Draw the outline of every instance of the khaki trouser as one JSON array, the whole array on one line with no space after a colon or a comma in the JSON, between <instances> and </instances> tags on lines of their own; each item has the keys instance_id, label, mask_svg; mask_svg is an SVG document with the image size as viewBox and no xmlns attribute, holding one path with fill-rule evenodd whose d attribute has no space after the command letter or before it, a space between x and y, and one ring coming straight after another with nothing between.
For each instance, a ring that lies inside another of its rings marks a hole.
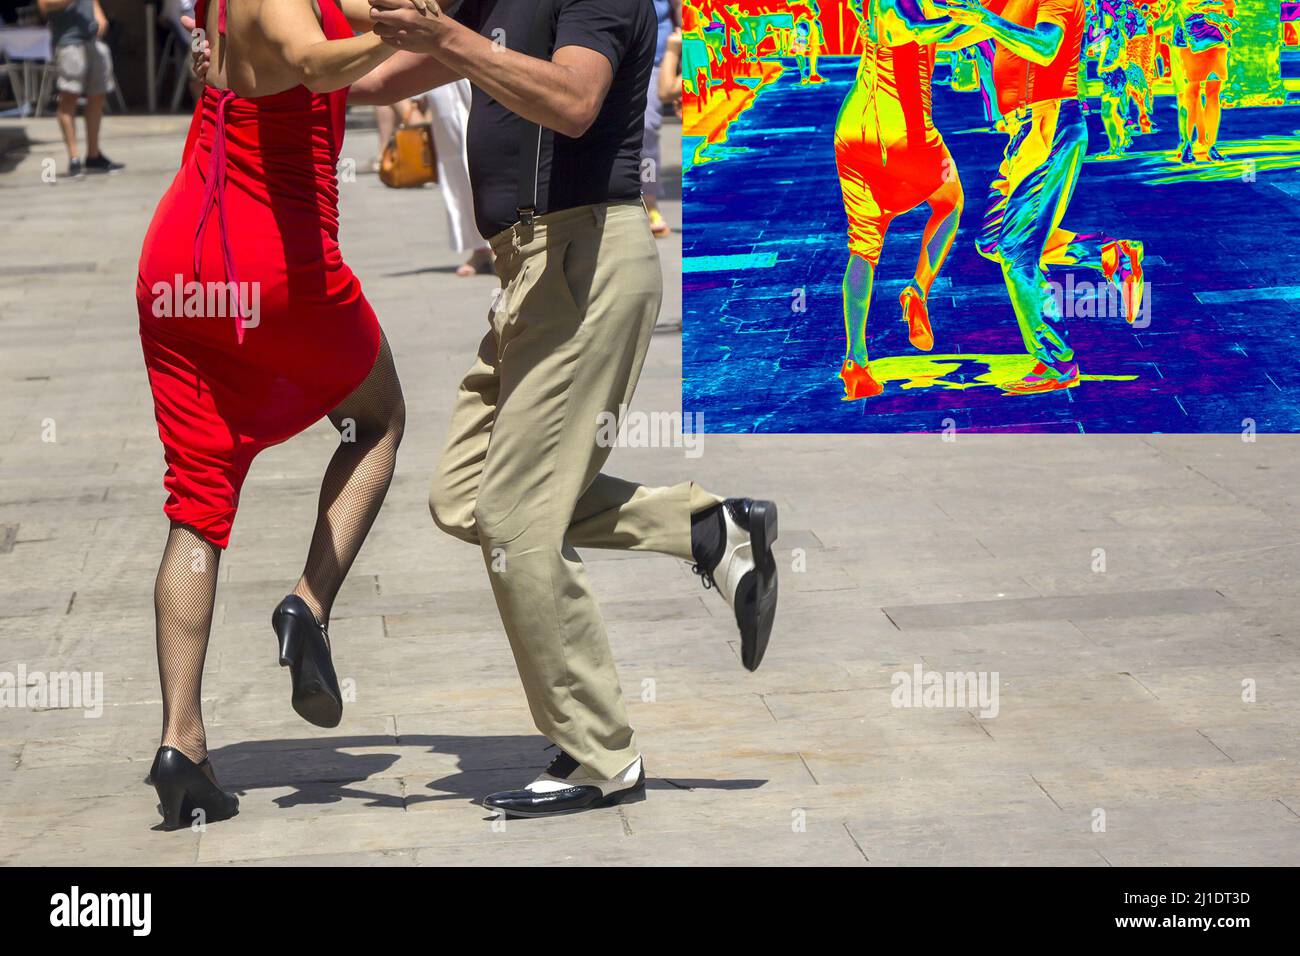
<instances>
[{"instance_id":1,"label":"khaki trouser","mask_svg":"<svg viewBox=\"0 0 1300 956\"><path fill-rule=\"evenodd\" d=\"M691 482L655 489L599 473L611 449L597 442L602 412L615 414L632 398L663 297L660 264L643 205L636 202L578 207L541 217L530 227L517 225L491 239L502 290L474 363L460 385L447 443L431 488L430 507L439 528L480 547L537 729L600 778L614 777L638 756L604 626L576 547L655 551L691 560L691 515L721 501Z\"/></svg>"}]
</instances>

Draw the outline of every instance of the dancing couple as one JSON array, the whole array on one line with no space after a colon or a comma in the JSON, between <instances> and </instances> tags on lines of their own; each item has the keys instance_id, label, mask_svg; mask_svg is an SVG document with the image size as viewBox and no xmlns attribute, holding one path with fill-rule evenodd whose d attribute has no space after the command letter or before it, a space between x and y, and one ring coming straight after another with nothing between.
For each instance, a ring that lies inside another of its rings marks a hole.
<instances>
[{"instance_id":1,"label":"dancing couple","mask_svg":"<svg viewBox=\"0 0 1300 956\"><path fill-rule=\"evenodd\" d=\"M991 184L977 249L1000 266L1027 352L1036 362L1022 379L1001 385L1005 393L1028 394L1069 388L1079 384L1079 370L1058 302L1044 280L1048 265L1077 265L1095 269L1123 290L1127 321L1133 322L1141 307L1142 243L1070 233L1060 227L1077 183L1088 141L1078 84L1084 28L1084 0L878 0L855 0L865 44L856 81L837 119L835 150L849 225L849 259L842 288L847 351L840 372L847 401L879 395L884 387L870 372L865 335L871 292L885 235L892 220L926 202L931 207L914 276L899 298L911 345L927 352L935 343L927 297L955 239L964 197L957 168L933 122L931 84L936 49L958 49L991 39L996 45L993 72L998 111L1009 138L997 178Z\"/></svg>"},{"instance_id":2,"label":"dancing couple","mask_svg":"<svg viewBox=\"0 0 1300 956\"><path fill-rule=\"evenodd\" d=\"M639 191L642 121L657 37L653 5L633 0L464 0L452 15L430 0L199 0L194 17L208 41L195 46L196 71L205 81L178 173L157 208L142 249L137 290L142 345L165 456L169 532L155 588L156 637L163 702L162 741L150 772L167 829L233 816L239 801L219 785L208 756L199 697L221 553L228 542L244 480L255 455L327 416L342 436L322 482L318 513L302 576L271 616L278 662L290 670L292 709L317 727L337 727L343 714L329 627L332 604L387 494L403 432L405 408L394 360L375 315L339 251L337 169L348 102L386 105L466 77L474 88L467 143L477 224L493 245L502 291L477 355L458 392L448 440L429 495L433 519L441 530L480 547L536 727L559 749L551 765L526 787L485 796L484 806L505 815L540 816L610 805L643 793L645 774L598 609L576 547L656 551L683 559L734 608L745 668L761 662L775 614L777 514L772 502L717 497L690 481L656 489L601 473L610 448L598 440L600 422L631 400L662 300L661 270ZM199 319L160 318L154 305L174 282L199 283L230 297Z\"/></svg>"}]
</instances>

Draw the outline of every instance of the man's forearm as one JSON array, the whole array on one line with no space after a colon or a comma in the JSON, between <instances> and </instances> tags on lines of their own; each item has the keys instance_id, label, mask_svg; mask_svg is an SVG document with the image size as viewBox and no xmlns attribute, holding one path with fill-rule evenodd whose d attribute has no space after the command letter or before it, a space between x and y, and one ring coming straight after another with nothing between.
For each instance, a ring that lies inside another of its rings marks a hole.
<instances>
[{"instance_id":1,"label":"man's forearm","mask_svg":"<svg viewBox=\"0 0 1300 956\"><path fill-rule=\"evenodd\" d=\"M453 70L467 78L512 112L528 120L572 137L581 136L594 119L600 103L569 69L558 64L513 51L456 23L443 35L435 56Z\"/></svg>"},{"instance_id":2,"label":"man's forearm","mask_svg":"<svg viewBox=\"0 0 1300 956\"><path fill-rule=\"evenodd\" d=\"M386 62L354 83L349 90L349 103L357 105L390 105L462 78L453 68L429 55L400 50Z\"/></svg>"}]
</instances>

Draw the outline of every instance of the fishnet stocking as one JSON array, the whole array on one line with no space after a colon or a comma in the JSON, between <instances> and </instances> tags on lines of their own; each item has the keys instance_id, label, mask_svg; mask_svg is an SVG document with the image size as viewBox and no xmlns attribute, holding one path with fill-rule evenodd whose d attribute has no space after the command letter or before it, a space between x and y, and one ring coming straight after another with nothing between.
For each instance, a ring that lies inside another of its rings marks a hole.
<instances>
[{"instance_id":1,"label":"fishnet stocking","mask_svg":"<svg viewBox=\"0 0 1300 956\"><path fill-rule=\"evenodd\" d=\"M366 380L328 416L340 433L342 439L323 477L318 509L318 517L303 574L293 592L304 600L322 625L327 625L333 602L385 498L392 477L405 422L405 408L401 388L386 339L382 340L377 360Z\"/></svg>"},{"instance_id":2,"label":"fishnet stocking","mask_svg":"<svg viewBox=\"0 0 1300 956\"><path fill-rule=\"evenodd\" d=\"M162 745L174 747L198 764L207 757L206 740L201 711L201 681L213 614L220 550L188 526L172 524L155 585L156 641L163 701Z\"/></svg>"}]
</instances>

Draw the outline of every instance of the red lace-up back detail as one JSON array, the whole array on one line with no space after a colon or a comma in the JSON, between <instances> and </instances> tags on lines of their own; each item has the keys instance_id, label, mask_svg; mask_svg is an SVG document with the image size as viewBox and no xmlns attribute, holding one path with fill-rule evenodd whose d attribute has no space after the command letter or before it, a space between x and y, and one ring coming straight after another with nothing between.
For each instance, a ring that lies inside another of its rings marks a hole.
<instances>
[{"instance_id":1,"label":"red lace-up back detail","mask_svg":"<svg viewBox=\"0 0 1300 956\"><path fill-rule=\"evenodd\" d=\"M178 173L157 207L141 254L137 292L141 337L167 463L168 517L191 526L220 547L226 543L244 476L256 453L309 427L355 390L373 367L381 343L378 323L338 246L338 163L345 127L347 88L320 95L300 85L271 95L245 97L232 90L206 87L197 106ZM324 35L333 41L354 35L335 0L319 0ZM218 0L216 30L226 36L230 15L240 27L241 3ZM195 18L200 27L208 23L209 0L197 0Z\"/></svg>"}]
</instances>

